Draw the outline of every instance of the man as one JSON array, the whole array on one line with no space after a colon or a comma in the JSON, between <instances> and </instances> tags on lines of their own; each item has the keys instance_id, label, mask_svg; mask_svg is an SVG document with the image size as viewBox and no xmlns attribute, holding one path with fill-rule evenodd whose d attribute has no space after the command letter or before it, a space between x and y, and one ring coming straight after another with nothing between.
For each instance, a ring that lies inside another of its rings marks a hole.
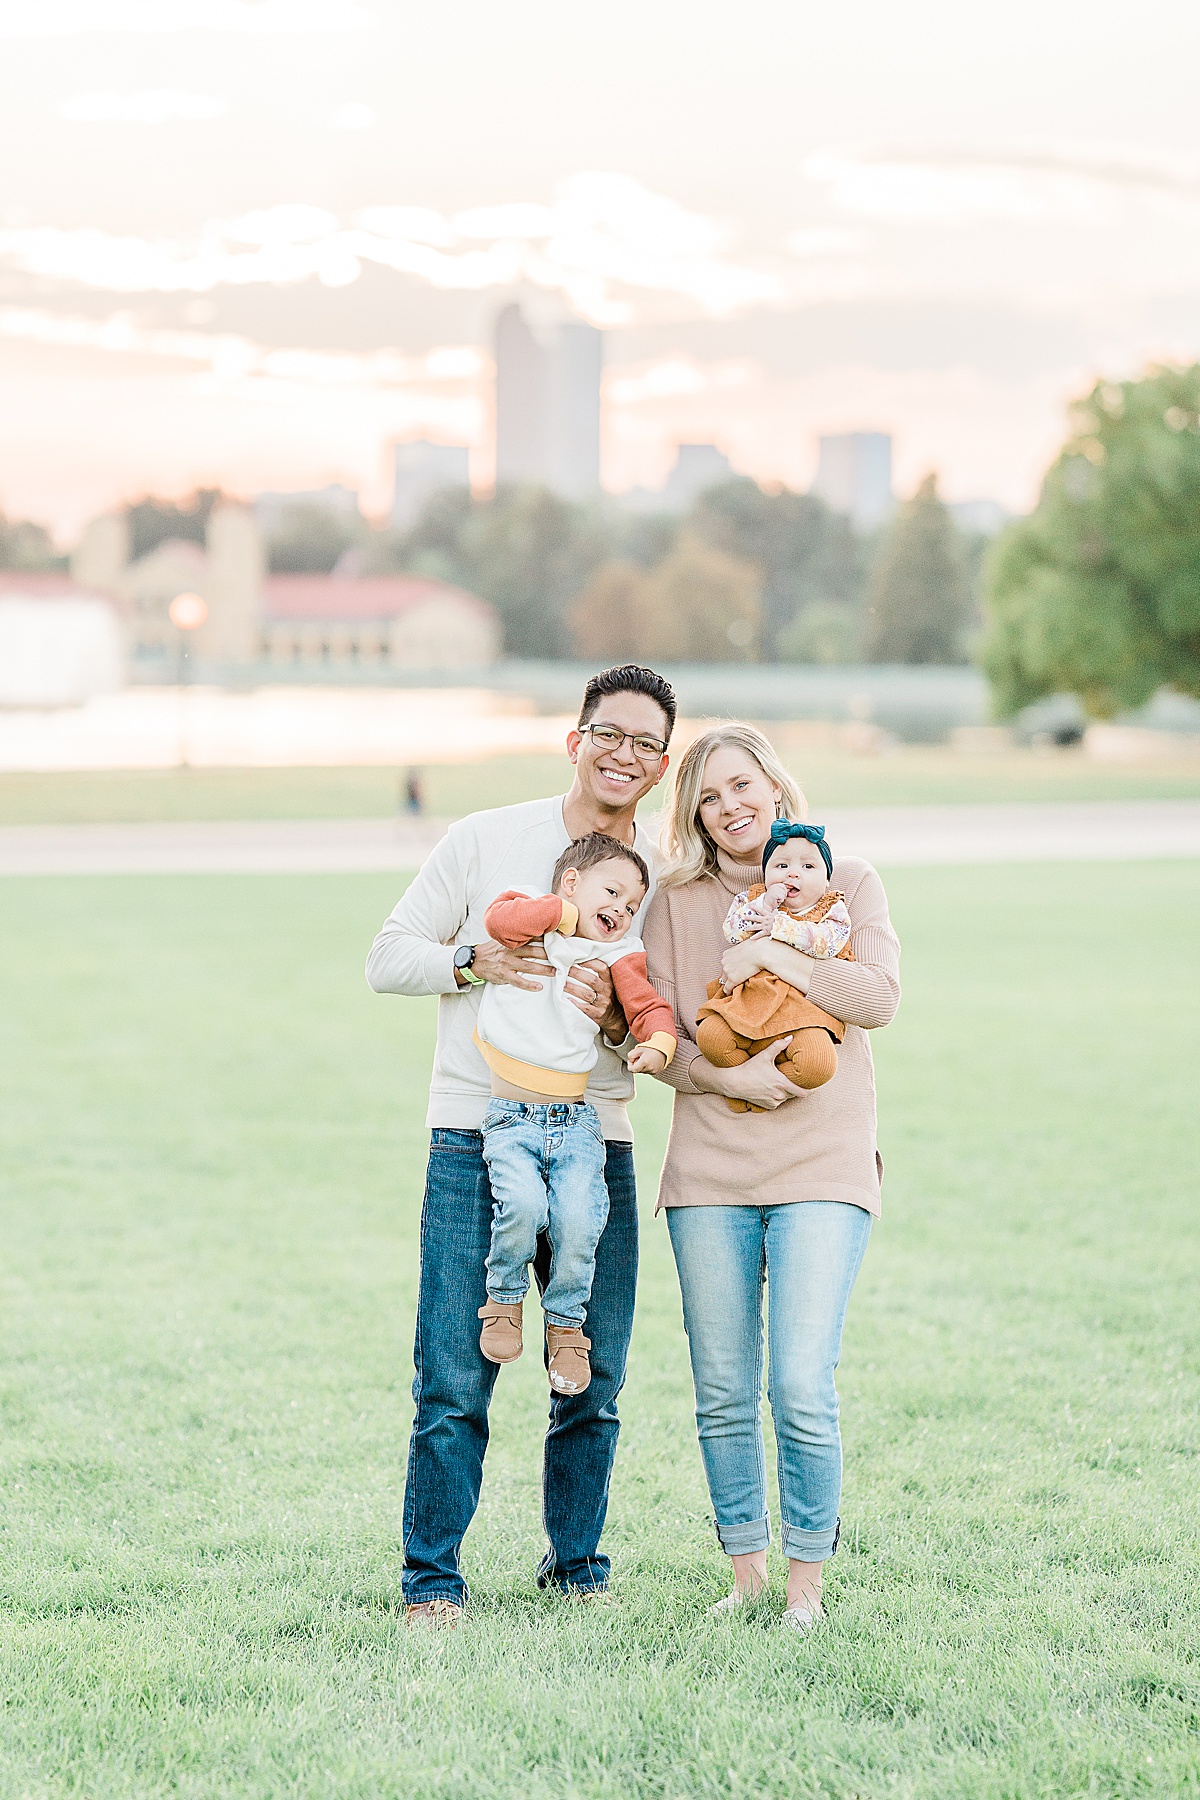
<instances>
[{"instance_id":1,"label":"man","mask_svg":"<svg viewBox=\"0 0 1200 1800\"><path fill-rule=\"evenodd\" d=\"M452 825L387 921L368 957L367 978L374 991L416 996L439 994L438 1032L428 1115L431 1143L421 1230L421 1267L414 1353L416 1406L405 1487L403 1592L410 1625L456 1626L468 1594L459 1566L460 1545L478 1504L491 1394L498 1370L480 1351L477 1311L483 1299L493 1209L480 1131L490 1098L490 1072L472 1041L479 993L487 981L532 989L555 973L539 944L510 950L488 939L482 922L489 903L508 888L547 890L558 855L574 840L598 830L634 846L654 869L655 846L635 824L636 805L663 777L677 707L672 687L653 671L633 665L608 670L587 682L577 729L566 738L575 778L567 795L475 814ZM624 1380L637 1274L637 1218L631 1130L626 1109L634 1083L618 1051L633 1048L604 963L581 963L565 991L601 1027L599 1057L585 1096L599 1112L605 1137L610 1216L598 1247L587 1320L593 1375L584 1394L551 1398L543 1477L543 1519L550 1547L538 1571L538 1583L584 1598L606 1587L610 1562L598 1553L619 1426L616 1399ZM534 1271L542 1288L549 1272L544 1241Z\"/></svg>"}]
</instances>

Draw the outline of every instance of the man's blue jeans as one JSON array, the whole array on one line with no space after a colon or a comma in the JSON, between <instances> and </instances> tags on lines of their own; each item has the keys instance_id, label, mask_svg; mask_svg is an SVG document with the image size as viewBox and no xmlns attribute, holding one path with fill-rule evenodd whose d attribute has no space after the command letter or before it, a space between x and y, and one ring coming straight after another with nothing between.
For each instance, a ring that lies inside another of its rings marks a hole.
<instances>
[{"instance_id":1,"label":"man's blue jeans","mask_svg":"<svg viewBox=\"0 0 1200 1800\"><path fill-rule=\"evenodd\" d=\"M608 1219L609 1199L605 1180L606 1148L597 1112L588 1102L528 1103L493 1097L483 1124L483 1152L495 1205L486 1281L487 1293L495 1301L513 1305L524 1299L540 1235L548 1234L551 1250L550 1272L542 1293L542 1306L547 1322L564 1327L583 1326L592 1286L597 1243Z\"/></svg>"},{"instance_id":2,"label":"man's blue jeans","mask_svg":"<svg viewBox=\"0 0 1200 1800\"><path fill-rule=\"evenodd\" d=\"M668 1224L680 1280L696 1398L697 1425L719 1542L729 1556L765 1550L770 1540L761 1402L764 1351L763 1290L768 1288L769 1396L777 1443L783 1550L790 1559L825 1561L836 1550L842 1462L835 1377L847 1304L870 1236L871 1215L851 1203L810 1201L769 1206L697 1206L668 1208Z\"/></svg>"},{"instance_id":3,"label":"man's blue jeans","mask_svg":"<svg viewBox=\"0 0 1200 1800\"><path fill-rule=\"evenodd\" d=\"M443 1597L461 1603L468 1592L459 1568L460 1547L478 1504L488 1432L488 1405L499 1369L480 1353L478 1309L485 1300L485 1264L491 1237L493 1202L479 1131L433 1130L421 1227L421 1267L414 1352L416 1412L410 1442L403 1517L405 1560L401 1587L407 1603ZM610 1560L598 1552L619 1428L616 1400L624 1381L633 1316L638 1256L638 1229L632 1144L608 1142L605 1171L611 1212L598 1246L588 1319L592 1381L583 1395L552 1395L543 1469L543 1523L551 1546L538 1571L538 1585L587 1590L606 1586ZM543 1238L533 1267L540 1289L548 1276L549 1246Z\"/></svg>"}]
</instances>

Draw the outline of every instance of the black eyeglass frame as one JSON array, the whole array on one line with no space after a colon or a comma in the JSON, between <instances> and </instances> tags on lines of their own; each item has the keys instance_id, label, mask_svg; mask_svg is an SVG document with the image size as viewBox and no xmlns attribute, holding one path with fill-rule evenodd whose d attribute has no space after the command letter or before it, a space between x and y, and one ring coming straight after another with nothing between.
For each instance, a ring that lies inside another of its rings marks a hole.
<instances>
[{"instance_id":1,"label":"black eyeglass frame","mask_svg":"<svg viewBox=\"0 0 1200 1800\"><path fill-rule=\"evenodd\" d=\"M590 722L579 729L590 737L594 748L616 750L627 741L633 745L635 755L639 761L660 760L667 752L669 745L647 734L625 732L614 726L602 723ZM607 733L618 741L602 745L598 744L595 734L598 730ZM638 749L639 742L653 747L653 751L644 756Z\"/></svg>"}]
</instances>

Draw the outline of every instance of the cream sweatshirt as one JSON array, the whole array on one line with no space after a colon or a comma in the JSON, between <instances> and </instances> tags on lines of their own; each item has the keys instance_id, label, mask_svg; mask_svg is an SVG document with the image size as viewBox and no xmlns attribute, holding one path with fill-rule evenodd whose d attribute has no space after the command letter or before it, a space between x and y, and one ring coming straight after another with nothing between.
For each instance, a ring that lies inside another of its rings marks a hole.
<instances>
[{"instance_id":1,"label":"cream sweatshirt","mask_svg":"<svg viewBox=\"0 0 1200 1800\"><path fill-rule=\"evenodd\" d=\"M454 978L453 953L458 944L483 942L488 936L483 918L490 903L508 889L548 893L555 863L571 840L562 817L563 796L477 813L454 823L426 861L376 937L367 960L367 981L375 991L414 997L439 995L437 1039L426 1124L432 1128L480 1130L491 1097L491 1076L474 1040L483 988L476 984L460 990ZM597 1035L598 1053L585 1096L597 1109L606 1139L633 1141L626 1107L634 1092L634 1081L621 1056ZM660 859L656 843L637 825L634 844L654 875ZM630 930L639 933L648 899Z\"/></svg>"}]
</instances>

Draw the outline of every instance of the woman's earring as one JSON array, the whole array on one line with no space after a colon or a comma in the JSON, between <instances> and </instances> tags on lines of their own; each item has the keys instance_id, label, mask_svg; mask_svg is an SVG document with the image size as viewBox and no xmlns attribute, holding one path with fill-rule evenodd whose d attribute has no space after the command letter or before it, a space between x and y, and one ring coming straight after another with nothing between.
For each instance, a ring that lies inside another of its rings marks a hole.
<instances>
[{"instance_id":1,"label":"woman's earring","mask_svg":"<svg viewBox=\"0 0 1200 1800\"><path fill-rule=\"evenodd\" d=\"M775 804L775 816L777 820L785 817L782 802L782 798L778 798Z\"/></svg>"}]
</instances>

